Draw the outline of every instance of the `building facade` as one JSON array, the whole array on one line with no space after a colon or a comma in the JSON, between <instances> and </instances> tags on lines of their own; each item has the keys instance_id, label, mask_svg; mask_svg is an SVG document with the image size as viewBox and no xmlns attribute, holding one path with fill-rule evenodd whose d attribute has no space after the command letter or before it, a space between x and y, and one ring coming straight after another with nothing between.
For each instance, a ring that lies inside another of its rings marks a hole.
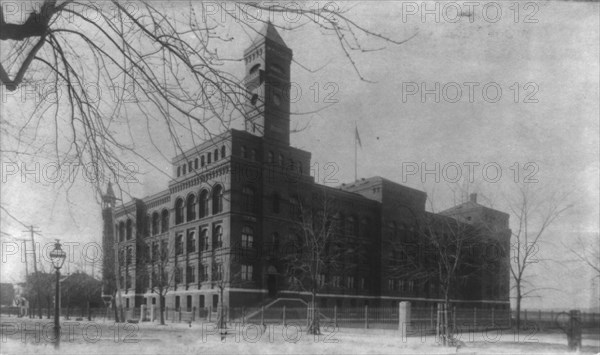
<instances>
[{"instance_id":1,"label":"building facade","mask_svg":"<svg viewBox=\"0 0 600 355\"><path fill-rule=\"evenodd\" d=\"M173 177L165 191L117 206L111 187L103 199L104 242L109 254L105 262L105 294L119 288L124 307L136 307L142 304L158 304L157 284L167 279L166 306L186 309L216 307L220 303L231 307L256 305L281 297L309 298L309 292L291 283L287 255L298 251L297 217L307 201L321 195L335 201L335 218L344 227L337 230L336 237L347 241L347 253L339 257L338 267L324 270L318 276L318 296L322 305L393 304L402 299L429 302L440 298L439 290L434 280L419 280L407 273L401 274L388 267L395 255L389 251L403 247L402 240L418 237L416 224L425 214L426 193L378 177L368 178L335 188L318 185L309 173L312 153L290 146L290 101L287 93L290 86L292 53L272 25L268 24L257 39L244 51L246 74L244 82L250 95L245 106L245 130L230 130L173 158ZM469 276L468 292L458 292L452 297L467 302L491 302L508 307L508 254L494 260L495 268L486 267ZM504 249L510 237L507 214L486 208L472 201L433 217L440 219L450 219L459 226L474 226L485 223L492 224L485 237L495 238ZM161 255L166 255L168 267L163 270L159 268ZM120 276L111 282L111 274ZM485 220L487 213L495 219Z\"/></svg>"}]
</instances>

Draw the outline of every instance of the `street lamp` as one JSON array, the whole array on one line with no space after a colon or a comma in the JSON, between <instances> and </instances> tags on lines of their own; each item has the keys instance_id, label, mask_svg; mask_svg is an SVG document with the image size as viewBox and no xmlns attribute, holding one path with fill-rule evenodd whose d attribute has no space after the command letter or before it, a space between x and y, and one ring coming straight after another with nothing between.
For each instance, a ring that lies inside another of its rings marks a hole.
<instances>
[{"instance_id":1,"label":"street lamp","mask_svg":"<svg viewBox=\"0 0 600 355\"><path fill-rule=\"evenodd\" d=\"M66 258L66 253L62 250L61 245L58 239L57 239L53 250L49 254L52 264L56 271L55 304L54 330L56 339L55 342L55 347L58 349L60 341L60 334L59 311L60 289L60 282L59 284L60 274L60 269L63 265Z\"/></svg>"}]
</instances>

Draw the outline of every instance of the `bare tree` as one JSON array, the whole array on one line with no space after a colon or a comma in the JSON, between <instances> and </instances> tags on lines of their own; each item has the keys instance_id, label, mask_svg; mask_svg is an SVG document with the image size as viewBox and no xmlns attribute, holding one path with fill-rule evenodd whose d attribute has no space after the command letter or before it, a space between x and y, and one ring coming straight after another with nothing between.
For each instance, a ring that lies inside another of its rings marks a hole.
<instances>
[{"instance_id":1,"label":"bare tree","mask_svg":"<svg viewBox=\"0 0 600 355\"><path fill-rule=\"evenodd\" d=\"M595 234L593 242L584 240L582 237L578 237L575 242L570 245L565 245L563 242L563 247L567 248L576 258L576 260L585 264L593 270L594 274L594 278L600 278L600 251L599 238L598 234Z\"/></svg>"},{"instance_id":2,"label":"bare tree","mask_svg":"<svg viewBox=\"0 0 600 355\"><path fill-rule=\"evenodd\" d=\"M521 325L520 319L522 299L531 296L540 289L535 288L529 279L528 271L531 265L540 262L539 250L548 229L562 213L573 206L566 201L567 194L561 195L557 192L550 194L542 199L542 194L535 191L531 185L524 184L520 186L513 201L509 201L509 208L513 218L513 224L517 227L512 229L511 247L511 261L510 268L516 300L516 326L519 330Z\"/></svg>"},{"instance_id":3,"label":"bare tree","mask_svg":"<svg viewBox=\"0 0 600 355\"><path fill-rule=\"evenodd\" d=\"M3 56L0 65L0 81L5 89L12 91L34 84L43 97L28 110L26 105L20 108L30 116L21 121L10 115L3 117L1 123L3 138L11 139L1 151L16 155L37 153L52 146L52 159L65 164L94 165L88 173L94 175L92 181L103 182L109 176L116 180L126 177L128 168L121 158L124 150L149 162L136 148L136 135L141 127L146 127L149 138L154 146L150 128L161 124L161 132L167 132L174 149L182 152L180 132L187 132L193 141L211 139L218 130L211 123L227 128L233 118L244 116L244 104L250 96L240 79L222 69L227 61L242 61L244 58L230 58L219 54L219 46L227 45L235 39L223 21L228 21L250 37L257 36L257 25L268 21L274 13L298 17L293 26L276 25L279 29L290 30L310 24L339 40L340 50L361 80L368 81L362 74L354 58L355 54L382 49L388 44L400 45L405 42L372 31L353 20L346 9L335 3L326 3L316 6L293 7L275 3L234 2L219 4L212 2L191 2L186 6L174 6L170 3L113 1L96 3L71 0L43 0L38 8L31 9L23 22L22 9L3 6L0 10L0 35ZM38 127L44 127L49 136L40 144ZM220 8L227 5L235 9Z\"/></svg>"},{"instance_id":4,"label":"bare tree","mask_svg":"<svg viewBox=\"0 0 600 355\"><path fill-rule=\"evenodd\" d=\"M347 263L358 264L361 260L359 255L362 248L358 240L358 236L343 235L339 204L333 195L328 193L327 187L314 193L311 197L292 201L291 206L293 216L291 229L297 240L287 241L295 246L283 259L287 266L287 275L292 289L306 290L311 293L309 308L308 333L313 334L320 334L319 313L317 299L317 294L329 283L325 279L325 275L332 272L341 272L342 265L347 270L353 267ZM345 255L352 255L352 258L344 258Z\"/></svg>"},{"instance_id":5,"label":"bare tree","mask_svg":"<svg viewBox=\"0 0 600 355\"><path fill-rule=\"evenodd\" d=\"M167 239L159 239L161 240L154 241L151 248L151 254L149 262L151 279L151 292L158 294L159 302L160 324L165 326L165 301L166 295L176 282L175 274L180 271L176 270L179 266L175 263L173 261L175 255L174 244ZM138 260L138 262L142 263L144 261Z\"/></svg>"}]
</instances>

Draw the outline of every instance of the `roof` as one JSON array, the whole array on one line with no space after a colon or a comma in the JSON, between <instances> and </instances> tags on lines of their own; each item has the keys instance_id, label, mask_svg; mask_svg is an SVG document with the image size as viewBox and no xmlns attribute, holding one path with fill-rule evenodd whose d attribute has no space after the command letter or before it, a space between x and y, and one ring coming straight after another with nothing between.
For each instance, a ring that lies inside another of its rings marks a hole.
<instances>
[{"instance_id":1,"label":"roof","mask_svg":"<svg viewBox=\"0 0 600 355\"><path fill-rule=\"evenodd\" d=\"M264 39L267 39L284 47L288 48L276 29L274 25L269 21L265 25L261 31L260 31L258 36L254 39L250 47L254 46L256 44Z\"/></svg>"}]
</instances>

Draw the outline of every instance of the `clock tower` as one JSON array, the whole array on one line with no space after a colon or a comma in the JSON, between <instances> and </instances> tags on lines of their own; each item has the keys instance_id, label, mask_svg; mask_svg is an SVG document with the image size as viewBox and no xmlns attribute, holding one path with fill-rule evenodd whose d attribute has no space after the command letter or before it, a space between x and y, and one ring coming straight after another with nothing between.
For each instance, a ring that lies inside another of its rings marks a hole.
<instances>
[{"instance_id":1,"label":"clock tower","mask_svg":"<svg viewBox=\"0 0 600 355\"><path fill-rule=\"evenodd\" d=\"M247 99L245 110L245 130L254 135L278 142L289 146L290 128L290 69L292 57L292 51L283 41L273 24L268 22L259 35L244 52L245 70L244 84L247 91Z\"/></svg>"}]
</instances>

